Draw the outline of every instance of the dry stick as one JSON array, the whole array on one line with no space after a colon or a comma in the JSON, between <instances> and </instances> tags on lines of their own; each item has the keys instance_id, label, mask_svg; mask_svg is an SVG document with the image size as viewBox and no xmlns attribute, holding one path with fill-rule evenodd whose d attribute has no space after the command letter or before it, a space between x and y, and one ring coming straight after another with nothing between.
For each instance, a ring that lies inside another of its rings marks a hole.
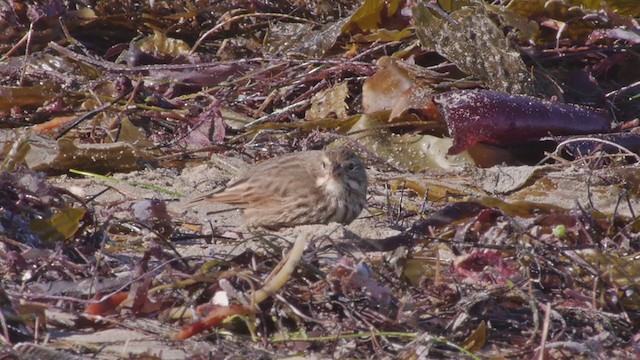
<instances>
[{"instance_id":1,"label":"dry stick","mask_svg":"<svg viewBox=\"0 0 640 360\"><path fill-rule=\"evenodd\" d=\"M58 22L66 40L72 45L77 45L79 44L77 40L71 36L64 22L62 17L58 18Z\"/></svg>"},{"instance_id":2,"label":"dry stick","mask_svg":"<svg viewBox=\"0 0 640 360\"><path fill-rule=\"evenodd\" d=\"M202 331L215 325L223 318L233 315L241 314L246 315L253 313L257 310L257 305L274 294L285 285L301 259L304 251L308 243L307 236L299 236L290 251L286 256L274 269L272 275L267 279L262 288L254 292L251 301L251 305L235 305L219 308L211 312L203 319L187 327L183 328L181 332L177 334L178 338L184 340ZM253 282L249 281L250 285Z\"/></svg>"},{"instance_id":3,"label":"dry stick","mask_svg":"<svg viewBox=\"0 0 640 360\"><path fill-rule=\"evenodd\" d=\"M306 98L289 105L248 123L243 126L241 130L245 130L251 127L265 122L294 108L308 104L311 100L311 98ZM300 76L298 81L296 81L287 86L286 88L292 88L301 83L307 77L314 72L320 71L322 68L316 68ZM332 65L356 64L370 66L372 64L352 61L347 61L345 62L339 62ZM305 94L298 96L297 100L311 93L323 83L321 81L319 84L308 90ZM307 62L300 64L308 66L316 63L312 61L307 61ZM320 64L331 64L324 62Z\"/></svg>"},{"instance_id":4,"label":"dry stick","mask_svg":"<svg viewBox=\"0 0 640 360\"><path fill-rule=\"evenodd\" d=\"M616 202L612 213L609 222L610 224L607 230L607 234L611 234L613 232L615 225L615 220L618 214L619 207L621 203L622 199L626 194L627 201L629 201L628 193L626 189L622 188L618 194ZM633 219L635 220L635 217L633 213L633 209L630 207L632 214Z\"/></svg>"},{"instance_id":5,"label":"dry stick","mask_svg":"<svg viewBox=\"0 0 640 360\"><path fill-rule=\"evenodd\" d=\"M344 61L334 60L303 60L289 59L285 60L272 58L259 58L239 59L224 61L220 61L196 64L155 65L131 66L122 65L102 60L98 60L88 56L79 54L53 42L49 42L48 47L59 53L78 61L83 62L117 73L127 73L154 72L166 70L197 70L224 65L235 65L243 63L276 62L283 62L299 64L331 64L335 65L344 64ZM361 62L349 62L355 64L371 66L371 63Z\"/></svg>"},{"instance_id":6,"label":"dry stick","mask_svg":"<svg viewBox=\"0 0 640 360\"><path fill-rule=\"evenodd\" d=\"M9 150L4 159L0 164L0 172L8 171L9 172L13 171L16 165L21 162L25 157L29 147L28 141L31 134L31 129L24 130L18 130L16 133L17 137L11 142L13 142Z\"/></svg>"},{"instance_id":7,"label":"dry stick","mask_svg":"<svg viewBox=\"0 0 640 360\"><path fill-rule=\"evenodd\" d=\"M188 269L192 269L188 262L187 259L180 254L177 248L164 236L159 233L150 226L139 221L133 221L131 223L141 227L152 233L167 247L173 252L176 256ZM124 223L126 222L121 222Z\"/></svg>"},{"instance_id":8,"label":"dry stick","mask_svg":"<svg viewBox=\"0 0 640 360\"><path fill-rule=\"evenodd\" d=\"M20 47L27 41L27 37L29 34L27 33L10 49L1 57L0 56L0 61L4 61L7 59L16 52L17 52Z\"/></svg>"},{"instance_id":9,"label":"dry stick","mask_svg":"<svg viewBox=\"0 0 640 360\"><path fill-rule=\"evenodd\" d=\"M636 220L636 216L631 203L630 196L628 191L626 191L625 194L625 198L631 214L634 221Z\"/></svg>"},{"instance_id":10,"label":"dry stick","mask_svg":"<svg viewBox=\"0 0 640 360\"><path fill-rule=\"evenodd\" d=\"M551 305L548 301L545 305L546 305L544 309L545 311L545 315L543 323L543 327L541 337L541 342L539 350L539 354L538 359L540 360L544 360L545 348L549 330L550 319L551 309Z\"/></svg>"},{"instance_id":11,"label":"dry stick","mask_svg":"<svg viewBox=\"0 0 640 360\"><path fill-rule=\"evenodd\" d=\"M618 89L614 91L610 92L606 94L605 95L606 98L614 97L621 93L634 88L640 86L640 81L636 82L635 82L629 85Z\"/></svg>"},{"instance_id":12,"label":"dry stick","mask_svg":"<svg viewBox=\"0 0 640 360\"><path fill-rule=\"evenodd\" d=\"M43 293L37 294L33 293L9 292L12 296L19 297L24 297L30 299L42 299L55 300L68 301L76 303L89 304L94 304L103 302L115 295L121 292L134 283L148 276L153 274L160 269L175 261L182 260L179 258L174 258L163 262L152 269L144 273L129 280L115 290L105 295L98 299L87 299L87 300L76 297L59 295L48 295Z\"/></svg>"},{"instance_id":13,"label":"dry stick","mask_svg":"<svg viewBox=\"0 0 640 360\"><path fill-rule=\"evenodd\" d=\"M296 17L290 15L274 13L251 13L249 14L244 14L235 16L228 19L223 22L218 24L211 29L204 33L196 42L192 48L189 53L192 55L199 46L207 37L216 32L221 28L231 23L244 18L255 17L273 17L289 19L296 20L303 22L312 23L317 23L308 19Z\"/></svg>"},{"instance_id":14,"label":"dry stick","mask_svg":"<svg viewBox=\"0 0 640 360\"><path fill-rule=\"evenodd\" d=\"M0 327L2 331L2 334L0 334L0 340L3 340L3 343L10 343L10 339L11 339L8 332L8 325L6 319L4 315L4 311L0 311Z\"/></svg>"},{"instance_id":15,"label":"dry stick","mask_svg":"<svg viewBox=\"0 0 640 360\"><path fill-rule=\"evenodd\" d=\"M427 8L435 12L448 22L455 25L459 24L459 22L451 17L450 15L443 10L437 2L436 0L430 0L430 1L424 4Z\"/></svg>"},{"instance_id":16,"label":"dry stick","mask_svg":"<svg viewBox=\"0 0 640 360\"><path fill-rule=\"evenodd\" d=\"M288 59L283 61L281 58L279 63L271 64L265 68L259 68L243 74L239 76L232 79L228 79L225 83L226 85L231 86L246 82L253 83L253 80L256 79L264 73L267 73L275 70L289 63L296 63L293 61ZM257 61L270 61L265 59L260 59ZM293 67L294 69L301 65L296 65L296 67ZM291 71L291 67L286 70ZM248 88L248 85L244 86Z\"/></svg>"},{"instance_id":17,"label":"dry stick","mask_svg":"<svg viewBox=\"0 0 640 360\"><path fill-rule=\"evenodd\" d=\"M20 242L12 239L4 235L0 235L0 243L4 243L10 245L11 245L19 249L23 252L27 251L28 250L32 248Z\"/></svg>"},{"instance_id":18,"label":"dry stick","mask_svg":"<svg viewBox=\"0 0 640 360\"><path fill-rule=\"evenodd\" d=\"M111 102L103 105L78 117L68 124L63 127L63 128L55 138L57 140L63 136L69 131L73 128L80 124L80 123L93 117L101 112L117 103L130 93L127 91Z\"/></svg>"},{"instance_id":19,"label":"dry stick","mask_svg":"<svg viewBox=\"0 0 640 360\"><path fill-rule=\"evenodd\" d=\"M330 324L330 322L318 320L307 315L295 306L285 299L282 295L276 294L275 293L275 298L289 307L293 313L294 313L301 318L307 321L316 323L321 324Z\"/></svg>"},{"instance_id":20,"label":"dry stick","mask_svg":"<svg viewBox=\"0 0 640 360\"><path fill-rule=\"evenodd\" d=\"M297 102L291 104L283 108L275 110L275 111L250 122L246 124L242 127L242 130L246 130L256 125L258 125L289 111L298 107L309 104L313 98L309 97L304 99ZM318 86L315 86L306 93L310 93ZM286 87L293 87L298 83L294 83ZM300 98L301 96L297 97Z\"/></svg>"},{"instance_id":21,"label":"dry stick","mask_svg":"<svg viewBox=\"0 0 640 360\"><path fill-rule=\"evenodd\" d=\"M607 140L595 138L575 138L569 139L564 141L559 144L553 154L558 154L566 145L574 142L585 141L591 141L596 142L615 147L627 155L633 157L636 161L640 163L640 156L639 156L630 150L616 143Z\"/></svg>"},{"instance_id":22,"label":"dry stick","mask_svg":"<svg viewBox=\"0 0 640 360\"><path fill-rule=\"evenodd\" d=\"M592 209L597 209L593 202L592 183L592 179L594 172L595 171L588 171L588 175L586 181L587 201L588 199L589 207ZM585 163L585 165L589 165L587 164Z\"/></svg>"},{"instance_id":23,"label":"dry stick","mask_svg":"<svg viewBox=\"0 0 640 360\"><path fill-rule=\"evenodd\" d=\"M284 285L295 269L302 257L304 249L307 247L308 241L306 236L298 236L292 248L283 260L278 264L274 270L278 269L279 271L266 282L263 287L256 291L253 296L253 303L258 304L272 295Z\"/></svg>"},{"instance_id":24,"label":"dry stick","mask_svg":"<svg viewBox=\"0 0 640 360\"><path fill-rule=\"evenodd\" d=\"M28 62L29 50L33 32L33 22L31 22L29 29L27 33L27 39L25 49L24 59L19 81L20 86L23 86L25 73L26 73L27 63Z\"/></svg>"},{"instance_id":25,"label":"dry stick","mask_svg":"<svg viewBox=\"0 0 640 360\"><path fill-rule=\"evenodd\" d=\"M328 89L331 84L325 78L316 84L308 88L309 89L294 99L293 102L297 102L310 97L319 92ZM295 82L288 87L288 89L293 89L305 80L301 79ZM316 68L320 70L320 67ZM285 98L286 96L288 94L285 94Z\"/></svg>"},{"instance_id":26,"label":"dry stick","mask_svg":"<svg viewBox=\"0 0 640 360\"><path fill-rule=\"evenodd\" d=\"M300 106L305 105L311 102L311 97L302 101L295 103L289 105L283 108L277 110L271 113L253 121L243 126L241 130L245 130L251 127L264 122L279 115L287 112L292 109Z\"/></svg>"},{"instance_id":27,"label":"dry stick","mask_svg":"<svg viewBox=\"0 0 640 360\"><path fill-rule=\"evenodd\" d=\"M383 48L402 44L402 42L398 41L391 41L393 42L384 43L368 49L350 59L349 63L350 63L369 54L373 53L378 50Z\"/></svg>"},{"instance_id":28,"label":"dry stick","mask_svg":"<svg viewBox=\"0 0 640 360\"><path fill-rule=\"evenodd\" d=\"M403 180L400 197L399 201L399 205L397 213L397 219L393 222L399 225L402 226L404 223L404 221L403 221L399 224L398 223L400 220L401 222L402 208L404 197L404 192L406 185L406 180Z\"/></svg>"},{"instance_id":29,"label":"dry stick","mask_svg":"<svg viewBox=\"0 0 640 360\"><path fill-rule=\"evenodd\" d=\"M529 338L526 343L528 345L533 343L534 339L540 328L540 322L538 309L538 305L535 300L535 297L533 293L533 289L530 269L527 266L526 271L527 293L528 296L527 301L532 314L533 319L534 327Z\"/></svg>"},{"instance_id":30,"label":"dry stick","mask_svg":"<svg viewBox=\"0 0 640 360\"><path fill-rule=\"evenodd\" d=\"M59 53L78 61L87 63L117 73L129 73L150 72L168 70L195 70L224 65L230 65L242 63L249 63L265 61L281 61L281 59L255 58L253 59L240 59L229 61L223 61L195 64L160 65L127 66L93 58L88 56L79 54L54 42L50 42L48 46Z\"/></svg>"},{"instance_id":31,"label":"dry stick","mask_svg":"<svg viewBox=\"0 0 640 360\"><path fill-rule=\"evenodd\" d=\"M222 61L215 64L218 65L235 64L239 62L271 62L276 64L265 68L258 69L252 72L243 75L243 76L228 80L225 84L231 85L257 78L262 73L268 72L284 65L294 64L296 66L286 68L285 71L290 72L294 72L299 68L303 69L313 65L332 65L336 66L343 65L346 63L355 65L366 66L375 66L370 63L350 60L351 61L318 59L316 60L280 59L262 58L254 58L252 59L240 59L232 61ZM321 70L320 66L319 68L311 69L300 75L292 77L292 79L303 79L307 76ZM299 81L292 84L295 85L299 83ZM281 83L285 82L283 79Z\"/></svg>"}]
</instances>

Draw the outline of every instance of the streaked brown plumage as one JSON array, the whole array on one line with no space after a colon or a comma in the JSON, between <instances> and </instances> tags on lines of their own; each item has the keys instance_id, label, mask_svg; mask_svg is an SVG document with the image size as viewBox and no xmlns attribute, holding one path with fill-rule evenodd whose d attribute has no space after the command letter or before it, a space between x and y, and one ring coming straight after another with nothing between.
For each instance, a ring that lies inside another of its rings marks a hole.
<instances>
[{"instance_id":1,"label":"streaked brown plumage","mask_svg":"<svg viewBox=\"0 0 640 360\"><path fill-rule=\"evenodd\" d=\"M334 222L349 224L357 217L365 205L368 182L365 168L356 154L345 146L334 150L322 151L307 151L289 154L262 162L247 172L238 180L222 190L196 200L195 202L208 201L230 204L244 209L244 215L247 225L275 229L307 224L323 224Z\"/></svg>"}]
</instances>

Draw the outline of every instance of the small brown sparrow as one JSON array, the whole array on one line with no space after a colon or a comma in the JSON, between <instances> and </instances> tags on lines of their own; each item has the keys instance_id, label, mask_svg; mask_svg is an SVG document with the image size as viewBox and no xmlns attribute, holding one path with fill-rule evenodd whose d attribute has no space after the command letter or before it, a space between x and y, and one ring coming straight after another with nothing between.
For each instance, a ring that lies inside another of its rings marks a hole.
<instances>
[{"instance_id":1,"label":"small brown sparrow","mask_svg":"<svg viewBox=\"0 0 640 360\"><path fill-rule=\"evenodd\" d=\"M239 179L222 190L196 200L193 202L208 201L237 205L244 210L244 216L248 226L256 226L272 229L309 224L326 224L332 222L349 224L358 216L365 205L368 182L365 169L359 157L351 150L345 147L341 147L334 150L320 151L307 151L289 154L265 161L252 168Z\"/></svg>"}]
</instances>

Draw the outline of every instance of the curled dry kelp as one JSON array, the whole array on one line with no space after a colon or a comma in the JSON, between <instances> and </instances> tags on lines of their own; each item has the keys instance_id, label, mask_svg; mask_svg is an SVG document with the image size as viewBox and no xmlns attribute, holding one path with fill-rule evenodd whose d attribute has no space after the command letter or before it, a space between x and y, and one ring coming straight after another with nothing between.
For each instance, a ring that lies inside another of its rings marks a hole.
<instances>
[{"instance_id":1,"label":"curled dry kelp","mask_svg":"<svg viewBox=\"0 0 640 360\"><path fill-rule=\"evenodd\" d=\"M433 95L432 101L446 122L454 144L449 150L449 154L458 154L469 149L479 142L484 142L501 145L514 145L537 139L549 135L566 135L600 133L607 132L611 130L611 120L607 114L588 108L565 104L555 103L531 97L510 95L505 93L483 90L462 90Z\"/></svg>"}]
</instances>

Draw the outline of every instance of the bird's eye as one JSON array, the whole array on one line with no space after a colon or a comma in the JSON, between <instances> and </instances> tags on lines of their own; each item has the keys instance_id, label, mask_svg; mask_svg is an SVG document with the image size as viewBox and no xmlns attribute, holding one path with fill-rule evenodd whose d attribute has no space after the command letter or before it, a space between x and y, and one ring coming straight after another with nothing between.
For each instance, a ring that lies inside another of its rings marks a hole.
<instances>
[{"instance_id":1,"label":"bird's eye","mask_svg":"<svg viewBox=\"0 0 640 360\"><path fill-rule=\"evenodd\" d=\"M355 169L356 166L355 163L349 163L347 166L347 170L351 171Z\"/></svg>"},{"instance_id":2,"label":"bird's eye","mask_svg":"<svg viewBox=\"0 0 640 360\"><path fill-rule=\"evenodd\" d=\"M327 165L326 162L323 161L322 164L322 168L325 169L326 169Z\"/></svg>"}]
</instances>

